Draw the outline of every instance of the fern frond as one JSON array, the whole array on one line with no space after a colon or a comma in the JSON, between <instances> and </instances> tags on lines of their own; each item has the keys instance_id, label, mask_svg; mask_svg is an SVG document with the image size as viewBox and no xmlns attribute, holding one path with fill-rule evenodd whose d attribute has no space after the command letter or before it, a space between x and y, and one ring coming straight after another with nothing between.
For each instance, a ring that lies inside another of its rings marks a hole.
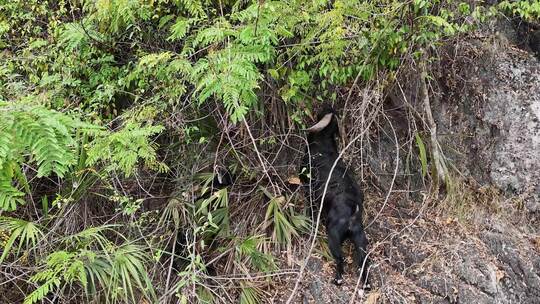
<instances>
[{"instance_id":1,"label":"fern frond","mask_svg":"<svg viewBox=\"0 0 540 304\"><path fill-rule=\"evenodd\" d=\"M70 283L77 280L79 281L84 280L86 284L86 274L80 274L85 271L82 266L82 261L77 260L76 254L62 250L53 252L47 257L46 264L47 268L33 275L29 280L33 282L39 282L46 281L24 299L24 303L34 303L44 299L49 293L59 289L63 282Z\"/></svg>"},{"instance_id":2,"label":"fern frond","mask_svg":"<svg viewBox=\"0 0 540 304\"><path fill-rule=\"evenodd\" d=\"M90 39L90 34L93 39L101 39L99 32L95 31L89 23L85 24L83 29L83 25L79 23L66 23L60 34L60 43L69 51L73 51L77 49L81 49L89 45Z\"/></svg>"},{"instance_id":3,"label":"fern frond","mask_svg":"<svg viewBox=\"0 0 540 304\"><path fill-rule=\"evenodd\" d=\"M191 24L190 19L182 18L180 18L171 26L170 31L171 33L167 40L172 41L178 41L184 38L188 32L190 28Z\"/></svg>"},{"instance_id":4,"label":"fern frond","mask_svg":"<svg viewBox=\"0 0 540 304\"><path fill-rule=\"evenodd\" d=\"M234 53L240 58L247 61L257 63L264 63L270 61L274 56L274 49L266 45L246 45L248 46L241 45L243 46L238 46L233 49Z\"/></svg>"},{"instance_id":5,"label":"fern frond","mask_svg":"<svg viewBox=\"0 0 540 304\"><path fill-rule=\"evenodd\" d=\"M237 35L237 32L231 28L230 24L223 22L224 23L219 23L215 26L206 28L202 30L197 34L193 44L194 47L205 47L211 44L222 42L228 37L233 37Z\"/></svg>"},{"instance_id":6,"label":"fern frond","mask_svg":"<svg viewBox=\"0 0 540 304\"><path fill-rule=\"evenodd\" d=\"M68 168L75 163L75 156L74 152L76 143L72 137L68 128L74 126L75 122L59 113L39 107L36 107L27 112L19 112L26 115L19 115L13 126L18 136L18 139L22 141L24 146L28 147L33 155L38 166L38 177L49 175L52 171L59 176L63 177Z\"/></svg>"},{"instance_id":7,"label":"fern frond","mask_svg":"<svg viewBox=\"0 0 540 304\"><path fill-rule=\"evenodd\" d=\"M255 90L258 89L258 81L263 77L253 61L266 60L265 54L256 51L250 52L248 47L245 53L237 52L238 48L227 48L212 54L206 58L199 60L195 65L193 70L194 76L197 80L196 90L199 102L203 102L211 96L215 96L222 101L233 123L242 120L247 112L257 101Z\"/></svg>"},{"instance_id":8,"label":"fern frond","mask_svg":"<svg viewBox=\"0 0 540 304\"><path fill-rule=\"evenodd\" d=\"M274 270L277 268L272 255L264 253L257 248L266 240L261 236L251 236L241 241L241 243L236 246L236 251L237 259L240 261L246 257L247 262L253 267L259 271L266 272Z\"/></svg>"},{"instance_id":9,"label":"fern frond","mask_svg":"<svg viewBox=\"0 0 540 304\"><path fill-rule=\"evenodd\" d=\"M178 2L182 8L184 8L190 15L194 17L198 17L203 18L201 17L206 17L206 15L202 1L198 0L178 0Z\"/></svg>"},{"instance_id":10,"label":"fern frond","mask_svg":"<svg viewBox=\"0 0 540 304\"><path fill-rule=\"evenodd\" d=\"M150 259L141 246L125 243L117 248L109 240L101 241L104 248L91 250L83 249L72 251L61 250L50 253L46 260L45 269L35 274L30 278L31 282L42 283L39 287L26 297L25 303L34 303L41 300L50 293L58 290L69 284L78 283L82 286L87 296L94 296L97 290L104 290L109 300L124 302L136 303L135 294L142 294L146 299L155 300L155 293L153 288L144 263ZM103 231L109 230L102 227L95 227L95 229L87 229L74 238L75 243L88 237L95 238Z\"/></svg>"},{"instance_id":11,"label":"fern frond","mask_svg":"<svg viewBox=\"0 0 540 304\"><path fill-rule=\"evenodd\" d=\"M24 300L23 304L32 304L38 302L42 300L52 291L60 286L61 282L60 278L54 277L48 280L27 296Z\"/></svg>"},{"instance_id":12,"label":"fern frond","mask_svg":"<svg viewBox=\"0 0 540 304\"><path fill-rule=\"evenodd\" d=\"M167 167L156 159L156 145L150 142L150 137L161 132L164 126L143 125L139 123L129 122L120 130L110 134L105 134L101 137L94 140L91 145L88 151L87 165L91 166L101 162L108 164L105 168L109 171L118 169L128 176L132 175L135 171L136 167L139 163L139 160L143 160L145 164L152 169L167 170Z\"/></svg>"},{"instance_id":13,"label":"fern frond","mask_svg":"<svg viewBox=\"0 0 540 304\"><path fill-rule=\"evenodd\" d=\"M167 68L167 74L172 74L177 73L187 78L192 74L193 69L191 63L187 60L184 58L178 57L172 60L171 60Z\"/></svg>"},{"instance_id":14,"label":"fern frond","mask_svg":"<svg viewBox=\"0 0 540 304\"><path fill-rule=\"evenodd\" d=\"M53 173L62 178L76 162L78 149L78 144L75 138L76 131L80 130L84 133L92 133L98 127L84 123L63 113L47 109L40 105L16 104L0 105L0 189L0 207L4 210L14 210L18 204L24 203L21 198L23 194L14 184L14 179L27 188L26 179L20 168L23 161L37 164L37 177L47 176Z\"/></svg>"},{"instance_id":15,"label":"fern frond","mask_svg":"<svg viewBox=\"0 0 540 304\"><path fill-rule=\"evenodd\" d=\"M141 69L151 69L155 67L155 66L164 62L166 62L172 57L172 53L167 51L165 52L148 54L148 55L143 56L139 59L138 68Z\"/></svg>"},{"instance_id":16,"label":"fern frond","mask_svg":"<svg viewBox=\"0 0 540 304\"><path fill-rule=\"evenodd\" d=\"M17 148L12 144L15 140L14 139L14 135L10 132L12 129L11 125L7 126L8 125L4 125L4 126L0 131L0 170L2 170L3 166L4 166L8 159L8 157L12 156L15 152L13 150ZM3 123L7 124L7 122Z\"/></svg>"},{"instance_id":17,"label":"fern frond","mask_svg":"<svg viewBox=\"0 0 540 304\"><path fill-rule=\"evenodd\" d=\"M96 1L87 1L86 9L91 12L90 17L98 23L102 31L107 31L111 33L117 33L124 29L129 27L136 23L140 19L144 21L149 19L152 15L151 4L144 1L134 0L100 0Z\"/></svg>"},{"instance_id":18,"label":"fern frond","mask_svg":"<svg viewBox=\"0 0 540 304\"><path fill-rule=\"evenodd\" d=\"M4 167L0 169L0 209L7 211L11 211L16 210L17 205L21 205L25 204L25 200L22 198L25 194L12 185L12 180L11 175L7 176L5 175L11 173L13 169L5 168L9 165L4 165Z\"/></svg>"}]
</instances>

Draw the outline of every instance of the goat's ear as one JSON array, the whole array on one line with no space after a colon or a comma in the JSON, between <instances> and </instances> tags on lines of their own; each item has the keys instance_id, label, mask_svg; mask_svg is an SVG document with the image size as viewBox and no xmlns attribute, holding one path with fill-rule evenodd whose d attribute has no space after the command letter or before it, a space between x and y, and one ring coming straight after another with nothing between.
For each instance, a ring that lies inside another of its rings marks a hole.
<instances>
[{"instance_id":1,"label":"goat's ear","mask_svg":"<svg viewBox=\"0 0 540 304\"><path fill-rule=\"evenodd\" d=\"M305 130L308 132L313 133L318 132L322 130L327 127L330 123L332 119L333 115L332 113L327 113L329 114L324 115L324 117L317 123L311 127Z\"/></svg>"}]
</instances>

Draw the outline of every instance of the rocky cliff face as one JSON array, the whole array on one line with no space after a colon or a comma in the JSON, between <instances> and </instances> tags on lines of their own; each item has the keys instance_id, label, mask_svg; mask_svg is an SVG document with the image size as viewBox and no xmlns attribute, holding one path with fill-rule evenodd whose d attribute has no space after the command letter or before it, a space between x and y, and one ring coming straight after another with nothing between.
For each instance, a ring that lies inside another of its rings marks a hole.
<instances>
[{"instance_id":1,"label":"rocky cliff face","mask_svg":"<svg viewBox=\"0 0 540 304\"><path fill-rule=\"evenodd\" d=\"M510 194L519 194L523 196L530 212L540 211L540 63L532 51L520 42L529 38L518 34L517 30L508 22L499 22L495 27L499 31L454 47L447 55L446 62L452 60L452 64L459 71L447 78L443 74L439 79L446 91L436 108L436 119L441 131L452 135L441 138L447 147L457 149L459 153L448 153L451 159L465 174L473 177L483 184L490 183ZM455 59L447 57L457 55ZM464 50L466 54L459 54Z\"/></svg>"}]
</instances>

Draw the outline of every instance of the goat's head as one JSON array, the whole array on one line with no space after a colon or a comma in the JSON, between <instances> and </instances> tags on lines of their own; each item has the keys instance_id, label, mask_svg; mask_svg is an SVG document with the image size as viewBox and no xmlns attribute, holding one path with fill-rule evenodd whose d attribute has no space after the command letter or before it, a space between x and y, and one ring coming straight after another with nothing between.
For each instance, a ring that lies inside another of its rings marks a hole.
<instances>
[{"instance_id":1,"label":"goat's head","mask_svg":"<svg viewBox=\"0 0 540 304\"><path fill-rule=\"evenodd\" d=\"M332 108L326 105L321 111L318 116L318 122L314 125L306 130L308 133L308 141L312 142L318 139L334 139L335 134L339 133L339 130L337 120L337 112Z\"/></svg>"}]
</instances>

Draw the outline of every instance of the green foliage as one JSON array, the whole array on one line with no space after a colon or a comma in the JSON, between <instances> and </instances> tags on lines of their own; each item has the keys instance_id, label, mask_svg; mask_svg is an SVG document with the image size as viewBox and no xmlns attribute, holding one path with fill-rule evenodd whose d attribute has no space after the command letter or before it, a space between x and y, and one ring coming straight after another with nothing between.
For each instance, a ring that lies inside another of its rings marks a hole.
<instances>
[{"instance_id":1,"label":"green foliage","mask_svg":"<svg viewBox=\"0 0 540 304\"><path fill-rule=\"evenodd\" d=\"M14 46L21 45L36 37L44 36L45 34L54 32L60 22L59 17L67 12L66 3L62 1L21 0L15 0L11 1L2 1L2 5L0 5L0 48L10 48ZM47 27L43 26L42 20L47 20ZM51 8L55 3L57 5L53 11Z\"/></svg>"},{"instance_id":2,"label":"green foliage","mask_svg":"<svg viewBox=\"0 0 540 304\"><path fill-rule=\"evenodd\" d=\"M207 198L201 199L195 202L194 211L193 215L198 226L197 228L203 237L202 241L209 239L212 236L219 233L220 235L225 236L229 235L230 231L229 230L229 212L228 189L225 188L217 190L210 187L214 177L214 173L200 173L195 176L195 178L201 180L202 186L200 196L208 196ZM212 189L213 193L209 193Z\"/></svg>"},{"instance_id":3,"label":"green foliage","mask_svg":"<svg viewBox=\"0 0 540 304\"><path fill-rule=\"evenodd\" d=\"M198 300L198 303L205 304L212 304L214 301L214 296L210 290L209 289L209 288L203 285L198 285L197 288L196 292Z\"/></svg>"},{"instance_id":4,"label":"green foliage","mask_svg":"<svg viewBox=\"0 0 540 304\"><path fill-rule=\"evenodd\" d=\"M240 298L239 300L240 304L255 304L260 303L260 295L261 297L260 291L253 287L247 282L243 282L242 284L241 282L241 291Z\"/></svg>"},{"instance_id":5,"label":"green foliage","mask_svg":"<svg viewBox=\"0 0 540 304\"><path fill-rule=\"evenodd\" d=\"M134 199L130 197L118 194L113 195L109 198L110 200L119 204L119 206L116 210L120 211L123 215L132 215L136 213L141 207L142 202L143 203L144 199Z\"/></svg>"},{"instance_id":6,"label":"green foliage","mask_svg":"<svg viewBox=\"0 0 540 304\"><path fill-rule=\"evenodd\" d=\"M522 18L527 21L540 21L540 2L536 0L530 1L503 1L498 4L498 6L502 11Z\"/></svg>"},{"instance_id":7,"label":"green foliage","mask_svg":"<svg viewBox=\"0 0 540 304\"><path fill-rule=\"evenodd\" d=\"M13 253L18 255L22 248L25 252L31 250L36 247L37 242L44 238L43 228L36 224L31 222L20 219L2 216L0 219L0 231L7 233L8 237L3 248L3 252L0 258L0 264L6 258L11 251L14 245L18 243L17 251Z\"/></svg>"},{"instance_id":8,"label":"green foliage","mask_svg":"<svg viewBox=\"0 0 540 304\"><path fill-rule=\"evenodd\" d=\"M415 133L415 137L417 146L419 150L419 156L421 163L422 175L424 178L427 174L428 165L427 164L427 155L425 145L423 141L418 133Z\"/></svg>"},{"instance_id":9,"label":"green foliage","mask_svg":"<svg viewBox=\"0 0 540 304\"><path fill-rule=\"evenodd\" d=\"M229 233L229 213L228 196L227 187L214 192L211 196L206 199L201 200L197 202L196 207L195 216L199 216L199 222L204 229L208 228L207 232L212 234L220 232L221 234L226 235Z\"/></svg>"},{"instance_id":10,"label":"green foliage","mask_svg":"<svg viewBox=\"0 0 540 304\"><path fill-rule=\"evenodd\" d=\"M112 226L89 228L61 240L65 250L54 251L47 256L44 268L31 277L32 282L41 283L38 287L26 297L25 303L35 303L43 299L51 292L57 292L67 285L78 283L84 290L87 298L92 298L100 294L105 295L106 303L113 303L126 301L135 303L136 294L140 293L145 298L149 300L155 299L155 295L144 263L150 259L141 246L127 242L117 246L110 242L102 233L112 230Z\"/></svg>"},{"instance_id":11,"label":"green foliage","mask_svg":"<svg viewBox=\"0 0 540 304\"><path fill-rule=\"evenodd\" d=\"M242 259L247 258L247 262L253 267L257 270L263 272L267 272L275 270L277 267L272 256L263 252L258 249L264 243L264 239L260 236L251 236L241 241L239 245L236 247L237 259L241 261Z\"/></svg>"},{"instance_id":12,"label":"green foliage","mask_svg":"<svg viewBox=\"0 0 540 304\"><path fill-rule=\"evenodd\" d=\"M64 247L72 249L75 244L76 248L89 249L95 247L103 249L108 249L110 246L109 242L103 233L109 233L114 231L112 225L103 225L98 227L93 227L87 228L77 233L72 234L65 237L60 240L64 245Z\"/></svg>"},{"instance_id":13,"label":"green foliage","mask_svg":"<svg viewBox=\"0 0 540 304\"><path fill-rule=\"evenodd\" d=\"M258 105L257 93L267 72L278 81L282 98L295 104L302 102L307 98L335 98L332 86L345 84L360 73L364 79L371 79L379 69L396 69L402 56L411 50L435 44L441 39L468 30L470 26L462 20L468 15L476 16L468 4L454 1L429 1L417 0L410 3L399 1L335 1L332 6L321 2L291 1L278 1L222 3L218 6L202 1L167 1L116 0L112 1L84 1L81 7L72 7L83 11L80 20L55 24L53 33L58 36L59 45L45 45L42 64L31 68L26 74L62 95L70 91L83 97L82 104L98 110L114 108L114 101L123 90L132 93L136 100L142 98L155 102L166 100L173 103L194 93L200 105L212 100L220 101L229 113L232 123L242 120L247 112ZM158 52L148 50L145 41L156 38L170 44ZM13 16L19 15L14 10L26 7L21 1L6 10ZM46 13L49 4L42 4L39 9ZM126 64L122 58L131 56L133 60ZM195 87L195 92L189 90L190 86ZM67 9L61 4L61 11Z\"/></svg>"},{"instance_id":14,"label":"green foliage","mask_svg":"<svg viewBox=\"0 0 540 304\"><path fill-rule=\"evenodd\" d=\"M145 96L151 93L150 97L152 101L167 100L172 104L177 102L176 100L185 94L187 90L187 82L192 72L192 64L183 56L174 54L171 52L167 51L165 52L148 54L141 56L136 66L122 81L128 90L132 85L136 88L134 92L135 96Z\"/></svg>"},{"instance_id":15,"label":"green foliage","mask_svg":"<svg viewBox=\"0 0 540 304\"><path fill-rule=\"evenodd\" d=\"M92 142L88 150L88 157L86 161L89 166L102 162L106 164L105 169L110 172L118 170L129 176L133 174L140 159L142 159L147 167L153 169L161 171L165 171L168 167L156 160L156 145L150 142L148 138L159 133L164 129L160 126L144 125L139 123L129 122L120 130L109 134L105 133L100 137Z\"/></svg>"},{"instance_id":16,"label":"green foliage","mask_svg":"<svg viewBox=\"0 0 540 304\"><path fill-rule=\"evenodd\" d=\"M79 147L76 138L77 132L90 133L97 130L94 126L83 123L71 116L38 105L24 104L5 104L0 104L0 154L0 195L0 209L9 211L15 210L18 204L23 204L23 193L12 183L16 181L28 190L28 184L26 178L21 169L22 164L36 165L37 177L47 176L53 173L63 178L77 161Z\"/></svg>"},{"instance_id":17,"label":"green foliage","mask_svg":"<svg viewBox=\"0 0 540 304\"><path fill-rule=\"evenodd\" d=\"M100 0L96 1L85 1L85 10L90 15L90 19L98 24L101 31L107 32L115 34L133 25L139 21L147 21L151 16L151 4L146 1L132 0Z\"/></svg>"},{"instance_id":18,"label":"green foliage","mask_svg":"<svg viewBox=\"0 0 540 304\"><path fill-rule=\"evenodd\" d=\"M279 244L290 244L293 236L297 237L299 236L299 232L305 230L308 226L308 219L302 215L296 214L293 209L283 210L283 206L287 201L285 197L281 196L276 197L272 195L265 189L261 188L262 191L270 200L266 211L265 220L267 226L273 226L272 239Z\"/></svg>"},{"instance_id":19,"label":"green foliage","mask_svg":"<svg viewBox=\"0 0 540 304\"><path fill-rule=\"evenodd\" d=\"M84 25L77 23L66 23L60 34L60 44L68 51L73 51L84 50L89 46L91 42L90 37L95 37L99 34L95 31L92 31L92 33L85 32L88 31Z\"/></svg>"},{"instance_id":20,"label":"green foliage","mask_svg":"<svg viewBox=\"0 0 540 304\"><path fill-rule=\"evenodd\" d=\"M42 282L41 286L40 286L26 297L24 303L29 304L35 303L43 299L51 292L60 288L63 280L67 283L80 282L85 288L87 284L87 278L83 262L75 257L75 254L62 251L54 252L48 256L45 270L37 273L31 278L31 282Z\"/></svg>"},{"instance_id":21,"label":"green foliage","mask_svg":"<svg viewBox=\"0 0 540 304\"><path fill-rule=\"evenodd\" d=\"M186 213L185 206L181 200L174 198L169 201L162 214L159 220L160 224L166 223L172 221L174 225L175 230L179 229L181 222L181 214Z\"/></svg>"},{"instance_id":22,"label":"green foliage","mask_svg":"<svg viewBox=\"0 0 540 304\"><path fill-rule=\"evenodd\" d=\"M141 247L133 244L124 244L115 249L112 253L112 262L107 266L110 270L110 276L103 280L103 274L109 271L94 271L95 276L98 280L101 278L101 285L107 287L107 293L111 295L113 300L118 298L123 299L130 299L135 303L135 288L142 292L145 297L149 299L155 298L151 283L144 265L145 261L150 260Z\"/></svg>"},{"instance_id":23,"label":"green foliage","mask_svg":"<svg viewBox=\"0 0 540 304\"><path fill-rule=\"evenodd\" d=\"M202 257L199 254L191 253L187 258L189 262L184 269L184 270L179 272L178 275L180 280L178 282L175 287L176 287L177 297L182 300L187 298L183 293L182 295L182 290L188 286L195 286L198 288L206 288L203 286L201 286L201 278L199 274L205 272L206 268ZM204 289L202 291L204 297L206 298L208 290Z\"/></svg>"}]
</instances>

